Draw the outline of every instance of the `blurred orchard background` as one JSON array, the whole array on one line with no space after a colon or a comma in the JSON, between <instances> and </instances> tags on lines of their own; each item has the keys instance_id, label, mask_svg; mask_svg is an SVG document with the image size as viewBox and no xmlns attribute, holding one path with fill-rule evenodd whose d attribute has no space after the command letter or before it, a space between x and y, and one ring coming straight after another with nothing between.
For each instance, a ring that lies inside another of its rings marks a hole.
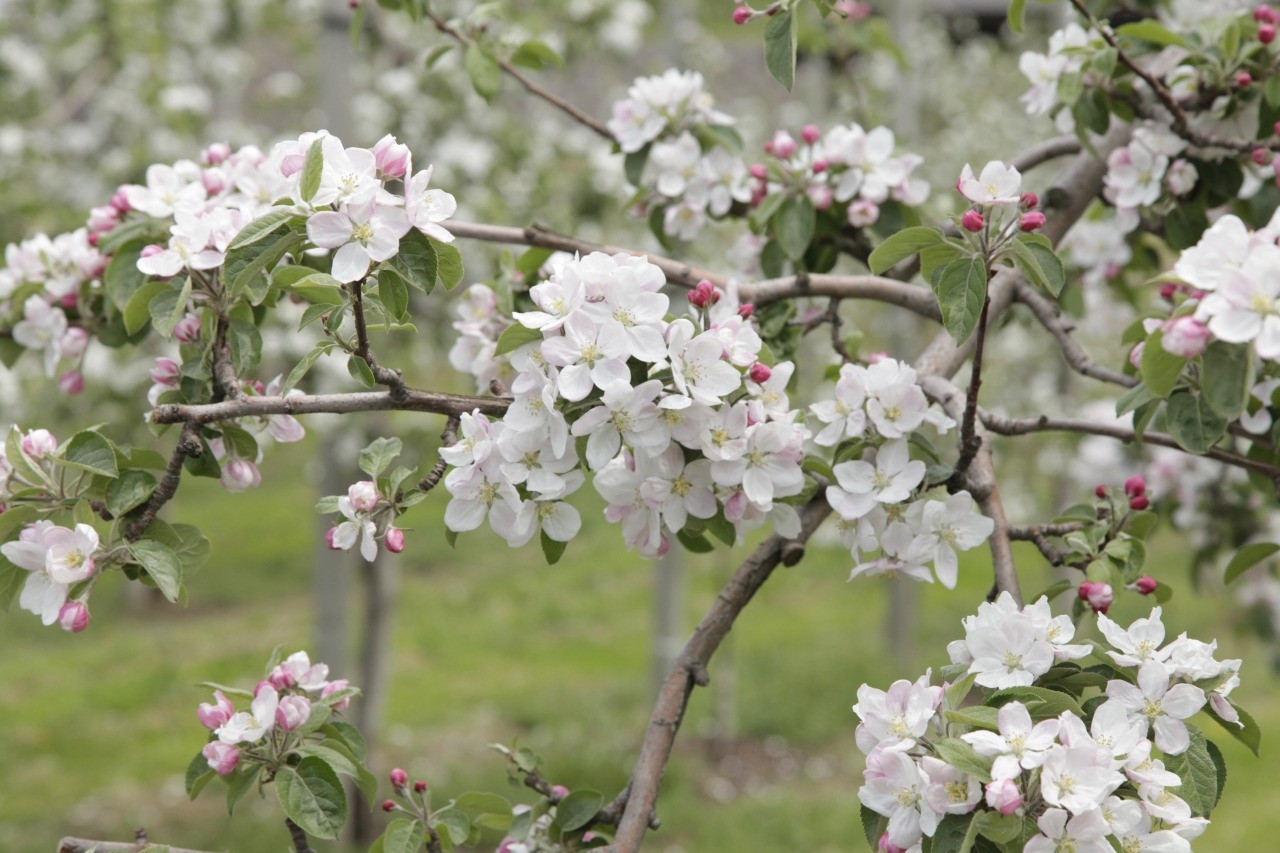
<instances>
[{"instance_id":1,"label":"blurred orchard background","mask_svg":"<svg viewBox=\"0 0 1280 853\"><path fill-rule=\"evenodd\" d=\"M356 425L311 418L306 442L270 449L259 488L233 496L213 481L187 478L169 515L197 515L214 548L183 609L120 586L97 591L92 629L75 637L13 613L0 621L0 850L51 850L62 834L125 838L144 825L153 839L210 849L281 850L288 840L271 804L247 797L231 820L219 796L188 803L181 774L206 737L195 716L201 681L250 682L272 647L303 648L367 692L352 712L370 740L375 770L401 766L445 795L502 785L506 762L486 745L516 740L540 754L553 782L613 792L625 782L659 676L744 549L647 561L624 551L618 532L585 500L583 535L552 568L533 545L516 552L485 531L447 547L442 524L443 492L414 510L405 553L371 565L324 549L315 500L355 481L357 448L381 433L406 436L407 457L430 466L439 439L436 419L380 414ZM123 182L138 181L147 164L195 157L211 141L262 146L321 126L360 146L393 132L458 200L460 219L514 225L535 223L619 245L657 248L642 221L628 217L621 156L507 82L491 105L478 98L461 70L461 58L430 25L369 8L353 37L347 0L0 0L0 242L74 229ZM489 4L449 0L432 6L520 41L538 37L566 58L567 69L540 72L539 81L601 117L634 77L684 66L703 72L720 108L735 116L751 151L775 129L851 122L892 126L902 147L922 153L940 211L963 163L1009 158L1053 132L1048 118L1027 118L1018 99L1027 87L1016 61L1062 22L1066 6L1033 4L1034 24L1017 37L1004 28L1002 0L881 0L865 20L803 27L795 97L767 78L757 31L732 26L729 2L569 0ZM943 650L990 585L986 550L967 553L957 591L873 581L848 584L849 554L828 539L762 593L712 667L712 688L696 694L663 789L661 831L649 835L647 850L863 850L857 798L863 759L853 744L855 687L945 663ZM1220 643L1221 657L1246 659L1240 703L1254 710L1267 739L1280 729L1280 683L1269 669L1274 591L1264 578L1233 595L1220 587L1221 565L1194 556L1202 542L1163 536L1148 567L1176 590L1166 621ZM59 436L86 423L109 421L115 439L144 438L146 372L160 352L136 351L124 359L90 351L82 396L49 395L34 360L0 374L0 425L46 426ZM1047 517L1107 482L1150 467L1143 454L1066 438L1039 442L1034 456L998 447L1014 523ZM1222 739L1233 774L1203 850L1273 850L1264 829L1276 800L1267 762ZM983 392L1023 413L1063 390L1021 383L1022 371L1059 371L1057 351L1030 330L1000 336L1001 354ZM448 367L453 305L437 292L395 361L434 388L471 392L470 380ZM913 319L861 308L844 318L864 349L913 356L923 342ZM1074 307L1099 359L1119 364L1116 332L1130 317L1088 317L1088 286ZM282 327L265 359L286 372L310 344ZM710 227L692 250L695 260L722 270L731 238ZM1057 580L1037 551L1019 551L1024 589L1033 593ZM491 246L461 244L471 281L483 281L496 259ZM1146 609L1131 595L1111 614L1124 624ZM345 387L347 376L316 369L312 387ZM1110 408L1110 400L1059 401L1058 410ZM384 815L363 810L352 832L369 834ZM1190 474L1180 482L1211 496L1220 485ZM818 377L827 355L801 368ZM1047 186L1052 166L1029 182Z\"/></svg>"}]
</instances>

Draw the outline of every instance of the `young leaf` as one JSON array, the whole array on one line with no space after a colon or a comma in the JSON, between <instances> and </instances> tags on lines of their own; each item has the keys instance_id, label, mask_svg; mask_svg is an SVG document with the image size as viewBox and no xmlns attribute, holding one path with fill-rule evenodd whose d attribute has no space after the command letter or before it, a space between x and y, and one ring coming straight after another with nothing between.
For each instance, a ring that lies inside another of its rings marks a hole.
<instances>
[{"instance_id":1,"label":"young leaf","mask_svg":"<svg viewBox=\"0 0 1280 853\"><path fill-rule=\"evenodd\" d=\"M1187 725L1191 743L1183 753L1176 755L1165 754L1164 758L1166 769L1180 776L1182 781L1176 792L1191 808L1193 816L1208 817L1216 804L1220 794L1217 767L1208 750L1207 741L1202 732L1193 725Z\"/></svg>"},{"instance_id":2,"label":"young leaf","mask_svg":"<svg viewBox=\"0 0 1280 853\"><path fill-rule=\"evenodd\" d=\"M594 790L580 789L572 792L558 804L556 822L564 832L571 832L587 825L595 816L603 804L603 796Z\"/></svg>"},{"instance_id":3,"label":"young leaf","mask_svg":"<svg viewBox=\"0 0 1280 853\"><path fill-rule=\"evenodd\" d=\"M501 87L501 68L491 52L486 48L477 43L473 43L467 47L464 57L464 68L477 92L487 101L491 101Z\"/></svg>"},{"instance_id":4,"label":"young leaf","mask_svg":"<svg viewBox=\"0 0 1280 853\"><path fill-rule=\"evenodd\" d=\"M1204 454L1226 433L1227 421L1215 412L1201 396L1179 391L1169 399L1166 412L1166 422L1169 432L1182 448L1192 453Z\"/></svg>"},{"instance_id":5,"label":"young leaf","mask_svg":"<svg viewBox=\"0 0 1280 853\"><path fill-rule=\"evenodd\" d=\"M108 484L105 496L105 506L117 518L147 501L157 484L156 478L148 472L139 470L126 470Z\"/></svg>"},{"instance_id":6,"label":"young leaf","mask_svg":"<svg viewBox=\"0 0 1280 853\"><path fill-rule=\"evenodd\" d=\"M1274 554L1280 550L1280 544L1265 542L1258 542L1245 545L1235 553L1226 567L1223 582L1230 585L1246 571Z\"/></svg>"},{"instance_id":7,"label":"young leaf","mask_svg":"<svg viewBox=\"0 0 1280 853\"><path fill-rule=\"evenodd\" d=\"M275 779L279 801L286 815L308 834L322 839L337 839L347 818L347 798L341 782L331 767L319 757L306 756L294 767L282 766Z\"/></svg>"},{"instance_id":8,"label":"young leaf","mask_svg":"<svg viewBox=\"0 0 1280 853\"><path fill-rule=\"evenodd\" d=\"M787 198L781 206L774 220L775 233L779 244L786 255L793 260L798 260L803 257L813 238L816 226L816 211L807 197Z\"/></svg>"},{"instance_id":9,"label":"young leaf","mask_svg":"<svg viewBox=\"0 0 1280 853\"><path fill-rule=\"evenodd\" d=\"M361 469L373 479L378 478L402 452L403 446L402 441L398 438L383 438L379 437L372 442L360 452L359 464Z\"/></svg>"},{"instance_id":10,"label":"young leaf","mask_svg":"<svg viewBox=\"0 0 1280 853\"><path fill-rule=\"evenodd\" d=\"M567 543L551 539L544 530L540 535L541 546L548 565L553 565L558 562L567 547Z\"/></svg>"},{"instance_id":11,"label":"young leaf","mask_svg":"<svg viewBox=\"0 0 1280 853\"><path fill-rule=\"evenodd\" d=\"M1220 340L1210 345L1203 354L1203 370L1201 380L1201 392L1205 400L1213 410L1229 421L1234 420L1244 411L1252 378L1251 347L1245 344L1230 344Z\"/></svg>"},{"instance_id":12,"label":"young leaf","mask_svg":"<svg viewBox=\"0 0 1280 853\"><path fill-rule=\"evenodd\" d=\"M942 269L934 287L941 311L944 326L957 343L963 343L977 327L986 296L987 274L982 258L974 257L951 262Z\"/></svg>"},{"instance_id":13,"label":"young leaf","mask_svg":"<svg viewBox=\"0 0 1280 853\"><path fill-rule=\"evenodd\" d=\"M527 328L518 322L506 328L499 336L494 355L502 355L511 352L528 343L543 340L543 334L540 330Z\"/></svg>"},{"instance_id":14,"label":"young leaf","mask_svg":"<svg viewBox=\"0 0 1280 853\"><path fill-rule=\"evenodd\" d=\"M417 853L423 849L425 829L421 821L398 818L390 823L380 841L382 846L382 853Z\"/></svg>"},{"instance_id":15,"label":"young leaf","mask_svg":"<svg viewBox=\"0 0 1280 853\"><path fill-rule=\"evenodd\" d=\"M445 243L429 238L431 244L435 252L437 261L437 273L440 281L447 290L451 291L463 280L465 269L461 253L458 249L451 244Z\"/></svg>"},{"instance_id":16,"label":"young leaf","mask_svg":"<svg viewBox=\"0 0 1280 853\"><path fill-rule=\"evenodd\" d=\"M1156 397L1167 398L1175 388L1189 359L1169 353L1162 345L1162 330L1156 329L1147 339L1143 347L1141 362L1141 370L1145 387Z\"/></svg>"},{"instance_id":17,"label":"young leaf","mask_svg":"<svg viewBox=\"0 0 1280 853\"><path fill-rule=\"evenodd\" d=\"M548 68L563 68L565 63L558 53L543 42L535 39L531 39L521 44L511 55L511 60L513 64L537 70Z\"/></svg>"},{"instance_id":18,"label":"young leaf","mask_svg":"<svg viewBox=\"0 0 1280 853\"><path fill-rule=\"evenodd\" d=\"M309 202L315 195L319 188L323 169L322 138L316 138L310 146L307 152L300 178L300 192L302 200Z\"/></svg>"},{"instance_id":19,"label":"young leaf","mask_svg":"<svg viewBox=\"0 0 1280 853\"><path fill-rule=\"evenodd\" d=\"M171 602L177 602L181 592L182 580L182 566L178 557L171 548L161 542L149 539L142 539L130 545L130 551L135 561L142 566L164 596Z\"/></svg>"},{"instance_id":20,"label":"young leaf","mask_svg":"<svg viewBox=\"0 0 1280 853\"><path fill-rule=\"evenodd\" d=\"M764 36L764 44L766 65L771 75L789 91L793 88L796 57L796 20L792 11L788 10L777 14L768 21Z\"/></svg>"},{"instance_id":21,"label":"young leaf","mask_svg":"<svg viewBox=\"0 0 1280 853\"><path fill-rule=\"evenodd\" d=\"M437 254L434 242L416 229L412 229L401 239L397 255L388 260L386 264L408 284L426 293L430 293L434 289L438 268Z\"/></svg>"},{"instance_id":22,"label":"young leaf","mask_svg":"<svg viewBox=\"0 0 1280 853\"><path fill-rule=\"evenodd\" d=\"M118 468L114 447L110 441L100 434L91 430L85 430L75 435L68 444L59 462L67 466L112 478L118 476Z\"/></svg>"},{"instance_id":23,"label":"young leaf","mask_svg":"<svg viewBox=\"0 0 1280 853\"><path fill-rule=\"evenodd\" d=\"M358 382L366 388L372 388L376 386L376 381L371 369L365 360L358 356L353 355L348 358L347 367L349 374Z\"/></svg>"},{"instance_id":24,"label":"young leaf","mask_svg":"<svg viewBox=\"0 0 1280 853\"><path fill-rule=\"evenodd\" d=\"M1015 262L1018 267L1032 284L1046 291L1055 298L1059 297L1065 285L1065 271L1062 263L1052 249L1038 243L1015 239L1011 244Z\"/></svg>"},{"instance_id":25,"label":"young leaf","mask_svg":"<svg viewBox=\"0 0 1280 853\"><path fill-rule=\"evenodd\" d=\"M868 259L868 265L873 274L880 275L900 262L927 248L945 242L942 235L937 229L926 227L912 227L893 234L873 250Z\"/></svg>"},{"instance_id":26,"label":"young leaf","mask_svg":"<svg viewBox=\"0 0 1280 853\"><path fill-rule=\"evenodd\" d=\"M1008 22L1011 30L1017 33L1023 33L1025 25L1025 8L1026 0L1011 0L1007 15Z\"/></svg>"}]
</instances>

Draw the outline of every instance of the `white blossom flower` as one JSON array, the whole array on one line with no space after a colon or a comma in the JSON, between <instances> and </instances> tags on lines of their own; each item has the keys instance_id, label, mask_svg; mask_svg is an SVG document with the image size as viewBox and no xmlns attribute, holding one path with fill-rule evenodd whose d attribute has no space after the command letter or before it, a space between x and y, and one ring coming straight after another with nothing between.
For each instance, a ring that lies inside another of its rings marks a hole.
<instances>
[{"instance_id":1,"label":"white blossom flower","mask_svg":"<svg viewBox=\"0 0 1280 853\"><path fill-rule=\"evenodd\" d=\"M1197 686L1182 683L1170 686L1169 669L1158 660L1147 660L1139 669L1137 686L1118 679L1109 682L1105 691L1111 699L1117 701L1133 716L1146 719L1155 732L1154 743L1163 752L1170 755L1184 752L1190 744L1189 733L1183 721L1201 710L1206 702L1205 692Z\"/></svg>"},{"instance_id":2,"label":"white blossom flower","mask_svg":"<svg viewBox=\"0 0 1280 853\"><path fill-rule=\"evenodd\" d=\"M362 279L368 272L371 264L387 260L398 252L400 240L411 227L403 208L379 204L374 198L366 202L348 205L337 211L321 211L311 216L307 223L308 237L319 247L337 250L333 257L331 272L337 280L348 283Z\"/></svg>"},{"instance_id":3,"label":"white blossom flower","mask_svg":"<svg viewBox=\"0 0 1280 853\"><path fill-rule=\"evenodd\" d=\"M826 425L815 437L815 442L821 446L834 446L845 438L859 438L865 433L867 420L864 408L867 393L865 376L866 370L859 365L845 364L841 368L835 388L834 399L818 401L809 408L819 420Z\"/></svg>"},{"instance_id":4,"label":"white blossom flower","mask_svg":"<svg viewBox=\"0 0 1280 853\"><path fill-rule=\"evenodd\" d=\"M248 711L237 712L215 732L221 742L229 744L244 743L255 743L262 739L276 725L276 711L279 704L279 694L275 687L268 684L260 685Z\"/></svg>"},{"instance_id":5,"label":"white blossom flower","mask_svg":"<svg viewBox=\"0 0 1280 853\"><path fill-rule=\"evenodd\" d=\"M440 224L453 216L457 209L457 204L453 195L442 190L428 187L432 175L433 167L429 168L418 173L408 182L405 192L405 206L406 214L411 224L425 235L443 243L452 243L455 236Z\"/></svg>"},{"instance_id":6,"label":"white blossom flower","mask_svg":"<svg viewBox=\"0 0 1280 853\"><path fill-rule=\"evenodd\" d=\"M1052 808L1045 811L1037 820L1037 825L1042 834L1035 836L1024 846L1023 853L1111 853L1112 847L1106 839L1108 828L1099 811L1095 810L1069 816L1067 812L1058 808Z\"/></svg>"},{"instance_id":7,"label":"white blossom flower","mask_svg":"<svg viewBox=\"0 0 1280 853\"><path fill-rule=\"evenodd\" d=\"M962 739L969 743L980 756L996 756L991 772L992 779L1015 779L1023 769L1034 769L1043 764L1060 728L1059 720L1045 720L1033 725L1027 707L1022 702L1008 702L998 711L998 733L980 730L961 735Z\"/></svg>"},{"instance_id":8,"label":"white blossom flower","mask_svg":"<svg viewBox=\"0 0 1280 853\"><path fill-rule=\"evenodd\" d=\"M631 375L626 361L627 351L623 341L616 336L606 334L586 312L578 311L570 315L563 325L563 336L548 338L542 344L542 353L548 362L560 368L556 384L561 396L570 401L581 401L595 388L603 389L616 382L629 383Z\"/></svg>"},{"instance_id":9,"label":"white blossom flower","mask_svg":"<svg viewBox=\"0 0 1280 853\"><path fill-rule=\"evenodd\" d=\"M41 297L32 295L23 304L23 319L13 326L12 335L15 342L29 349L42 350L46 375L52 377L61 354L61 341L67 329L68 324L65 315L61 309L51 305Z\"/></svg>"},{"instance_id":10,"label":"white blossom flower","mask_svg":"<svg viewBox=\"0 0 1280 853\"><path fill-rule=\"evenodd\" d=\"M633 448L642 448L652 453L662 452L670 439L658 416L659 410L653 399L661 392L661 381L650 380L633 388L625 381L612 382L604 391L600 404L583 414L570 428L574 436L587 436L586 458L592 470L600 470L617 455L624 441Z\"/></svg>"},{"instance_id":11,"label":"white blossom flower","mask_svg":"<svg viewBox=\"0 0 1280 853\"><path fill-rule=\"evenodd\" d=\"M889 818L887 829L890 842L901 848L908 848L920 840L922 833L932 836L940 817L924 802L924 796L929 780L910 756L901 751L881 750L868 758L865 784L859 790L859 798L862 804L876 813Z\"/></svg>"},{"instance_id":12,"label":"white blossom flower","mask_svg":"<svg viewBox=\"0 0 1280 853\"><path fill-rule=\"evenodd\" d=\"M742 376L737 369L723 359L721 342L713 332L695 335L694 325L686 319L678 319L667 330L667 343L674 383L680 393L702 403L716 405L742 385Z\"/></svg>"},{"instance_id":13,"label":"white blossom flower","mask_svg":"<svg viewBox=\"0 0 1280 853\"><path fill-rule=\"evenodd\" d=\"M1075 815L1098 812L1099 807L1112 792L1124 782L1124 776L1112 768L1111 753L1090 743L1068 747L1055 745L1050 748L1041 766L1040 780L1042 797L1051 805L1063 807Z\"/></svg>"},{"instance_id":14,"label":"white blossom flower","mask_svg":"<svg viewBox=\"0 0 1280 853\"><path fill-rule=\"evenodd\" d=\"M1017 205L1021 197L1021 175L1016 168L997 161L991 161L985 165L980 175L976 177L968 164L964 167L958 185L961 194L974 203L988 205Z\"/></svg>"},{"instance_id":15,"label":"white blossom flower","mask_svg":"<svg viewBox=\"0 0 1280 853\"><path fill-rule=\"evenodd\" d=\"M931 548L935 572L944 586L953 590L958 576L958 550L969 550L985 542L994 530L994 521L977 511L972 496L966 491L960 491L943 501L930 500L912 505L912 509L920 507L916 528L926 547Z\"/></svg>"},{"instance_id":16,"label":"white blossom flower","mask_svg":"<svg viewBox=\"0 0 1280 853\"><path fill-rule=\"evenodd\" d=\"M1148 660L1163 660L1168 654L1159 649L1165 638L1165 629L1161 620L1162 608L1154 607L1149 617L1137 618L1126 631L1104 614L1098 614L1098 626L1108 643L1118 651L1107 652L1121 667L1140 666Z\"/></svg>"},{"instance_id":17,"label":"white blossom flower","mask_svg":"<svg viewBox=\"0 0 1280 853\"><path fill-rule=\"evenodd\" d=\"M851 460L836 465L833 469L838 484L827 488L827 498L836 512L846 519L858 518L865 514L877 503L897 503L907 499L924 478L926 466L921 460L909 460L909 452L906 440L899 439L887 442L876 451L874 464L859 460Z\"/></svg>"},{"instance_id":18,"label":"white blossom flower","mask_svg":"<svg viewBox=\"0 0 1280 853\"><path fill-rule=\"evenodd\" d=\"M864 753L869 754L878 748L889 750L910 750L925 735L943 697L943 687L929 685L931 673L927 673L914 682L903 679L896 681L885 692L863 683L857 691L858 702L851 708L861 721L857 730L857 743Z\"/></svg>"},{"instance_id":19,"label":"white blossom flower","mask_svg":"<svg viewBox=\"0 0 1280 853\"><path fill-rule=\"evenodd\" d=\"M977 674L976 684L998 689L1031 685L1037 677L1048 671L1054 662L1053 649L1039 634L1029 620L1019 614L1018 618L1011 618L991 627L978 627L967 631L965 641L972 659L969 671Z\"/></svg>"}]
</instances>

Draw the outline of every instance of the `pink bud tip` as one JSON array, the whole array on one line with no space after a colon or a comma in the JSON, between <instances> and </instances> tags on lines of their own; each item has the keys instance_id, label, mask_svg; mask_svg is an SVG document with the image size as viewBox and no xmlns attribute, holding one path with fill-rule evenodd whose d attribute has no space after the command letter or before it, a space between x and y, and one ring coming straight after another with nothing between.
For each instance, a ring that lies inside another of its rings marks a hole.
<instances>
[{"instance_id":1,"label":"pink bud tip","mask_svg":"<svg viewBox=\"0 0 1280 853\"><path fill-rule=\"evenodd\" d=\"M401 788L407 785L408 780L408 776L406 771L400 768L394 768L389 775L390 781L393 787L397 788Z\"/></svg>"},{"instance_id":2,"label":"pink bud tip","mask_svg":"<svg viewBox=\"0 0 1280 853\"><path fill-rule=\"evenodd\" d=\"M83 376L79 371L72 370L64 373L59 379L58 384L61 391L68 395L75 395L79 394L84 390L85 384Z\"/></svg>"},{"instance_id":3,"label":"pink bud tip","mask_svg":"<svg viewBox=\"0 0 1280 853\"><path fill-rule=\"evenodd\" d=\"M562 799L568 796L570 792L568 788L562 785L552 785L551 792L552 797Z\"/></svg>"},{"instance_id":4,"label":"pink bud tip","mask_svg":"<svg viewBox=\"0 0 1280 853\"><path fill-rule=\"evenodd\" d=\"M1020 219L1020 229L1024 232L1033 232L1043 227L1046 221L1046 215L1038 211L1032 211L1022 215Z\"/></svg>"},{"instance_id":5,"label":"pink bud tip","mask_svg":"<svg viewBox=\"0 0 1280 853\"><path fill-rule=\"evenodd\" d=\"M1131 497L1135 497L1145 495L1146 489L1145 480L1143 476L1139 474L1130 477L1126 480L1124 486L1125 494Z\"/></svg>"},{"instance_id":6,"label":"pink bud tip","mask_svg":"<svg viewBox=\"0 0 1280 853\"><path fill-rule=\"evenodd\" d=\"M164 248L155 244L151 244L142 248L140 255L141 258L147 258L162 253Z\"/></svg>"},{"instance_id":7,"label":"pink bud tip","mask_svg":"<svg viewBox=\"0 0 1280 853\"><path fill-rule=\"evenodd\" d=\"M402 553L405 547L405 538L403 530L392 528L387 531L385 538L385 544L388 551L392 553Z\"/></svg>"},{"instance_id":8,"label":"pink bud tip","mask_svg":"<svg viewBox=\"0 0 1280 853\"><path fill-rule=\"evenodd\" d=\"M1256 165L1261 166L1265 166L1270 164L1272 160L1270 151L1264 148L1259 147L1254 149L1251 153L1251 158Z\"/></svg>"},{"instance_id":9,"label":"pink bud tip","mask_svg":"<svg viewBox=\"0 0 1280 853\"><path fill-rule=\"evenodd\" d=\"M396 805L394 801L388 799L383 802L381 807L384 812L391 812L396 809ZM356 0L352 0L353 4Z\"/></svg>"},{"instance_id":10,"label":"pink bud tip","mask_svg":"<svg viewBox=\"0 0 1280 853\"><path fill-rule=\"evenodd\" d=\"M821 136L821 130L816 124L806 124L802 129L801 134L802 138L807 144L811 145L817 142Z\"/></svg>"},{"instance_id":11,"label":"pink bud tip","mask_svg":"<svg viewBox=\"0 0 1280 853\"><path fill-rule=\"evenodd\" d=\"M427 789L427 785L423 780L418 780L414 782L413 790L414 788L415 793L423 793Z\"/></svg>"},{"instance_id":12,"label":"pink bud tip","mask_svg":"<svg viewBox=\"0 0 1280 853\"><path fill-rule=\"evenodd\" d=\"M1173 283L1165 283L1160 290L1160 296L1167 301L1172 301L1178 290L1178 286Z\"/></svg>"},{"instance_id":13,"label":"pink bud tip","mask_svg":"<svg viewBox=\"0 0 1280 853\"><path fill-rule=\"evenodd\" d=\"M767 365L758 362L751 367L748 375L750 379L758 384L766 382L772 375L771 370Z\"/></svg>"},{"instance_id":14,"label":"pink bud tip","mask_svg":"<svg viewBox=\"0 0 1280 853\"><path fill-rule=\"evenodd\" d=\"M325 535L325 542L328 549L336 551L341 549L335 545L334 540L337 528L335 527L328 530Z\"/></svg>"},{"instance_id":15,"label":"pink bud tip","mask_svg":"<svg viewBox=\"0 0 1280 853\"><path fill-rule=\"evenodd\" d=\"M814 174L820 174L826 171L829 167L828 161L821 159L813 161L811 168Z\"/></svg>"},{"instance_id":16,"label":"pink bud tip","mask_svg":"<svg viewBox=\"0 0 1280 853\"><path fill-rule=\"evenodd\" d=\"M737 313L743 320L750 319L754 312L754 303L744 303L739 308Z\"/></svg>"},{"instance_id":17,"label":"pink bud tip","mask_svg":"<svg viewBox=\"0 0 1280 853\"><path fill-rule=\"evenodd\" d=\"M1100 499L1105 499L1107 496L1107 488L1105 484L1101 484L1096 487L1095 492L1096 497Z\"/></svg>"},{"instance_id":18,"label":"pink bud tip","mask_svg":"<svg viewBox=\"0 0 1280 853\"><path fill-rule=\"evenodd\" d=\"M1078 589L1078 596L1087 603L1097 613L1106 613L1114 600L1114 592L1110 584L1100 582L1084 581Z\"/></svg>"},{"instance_id":19,"label":"pink bud tip","mask_svg":"<svg viewBox=\"0 0 1280 853\"><path fill-rule=\"evenodd\" d=\"M767 168L762 164L757 163L752 165L749 170L749 174L754 178L762 181L767 178Z\"/></svg>"},{"instance_id":20,"label":"pink bud tip","mask_svg":"<svg viewBox=\"0 0 1280 853\"><path fill-rule=\"evenodd\" d=\"M1276 28L1270 24L1263 24L1259 27L1258 34L1258 39L1263 44L1270 44L1275 40L1276 34Z\"/></svg>"},{"instance_id":21,"label":"pink bud tip","mask_svg":"<svg viewBox=\"0 0 1280 853\"><path fill-rule=\"evenodd\" d=\"M1039 201L1038 197L1035 193L1027 192L1021 196L1020 202L1023 207L1029 210L1038 207Z\"/></svg>"},{"instance_id":22,"label":"pink bud tip","mask_svg":"<svg viewBox=\"0 0 1280 853\"><path fill-rule=\"evenodd\" d=\"M1252 75L1248 72L1241 72L1236 75L1235 80L1236 85L1242 88L1248 87L1254 82Z\"/></svg>"},{"instance_id":23,"label":"pink bud tip","mask_svg":"<svg viewBox=\"0 0 1280 853\"><path fill-rule=\"evenodd\" d=\"M81 601L69 601L60 608L58 619L60 626L66 631L73 633L80 633L88 627L90 616L88 609Z\"/></svg>"},{"instance_id":24,"label":"pink bud tip","mask_svg":"<svg viewBox=\"0 0 1280 853\"><path fill-rule=\"evenodd\" d=\"M1143 576L1136 581L1134 587L1140 594L1146 595L1150 594L1156 590L1159 584L1154 578L1147 576Z\"/></svg>"},{"instance_id":25,"label":"pink bud tip","mask_svg":"<svg viewBox=\"0 0 1280 853\"><path fill-rule=\"evenodd\" d=\"M90 232L87 236L87 240L92 247L96 248L100 241L100 234L97 232Z\"/></svg>"},{"instance_id":26,"label":"pink bud tip","mask_svg":"<svg viewBox=\"0 0 1280 853\"><path fill-rule=\"evenodd\" d=\"M962 216L961 223L964 228L969 231L975 233L983 229L985 223L982 214L976 210L971 209Z\"/></svg>"},{"instance_id":27,"label":"pink bud tip","mask_svg":"<svg viewBox=\"0 0 1280 853\"><path fill-rule=\"evenodd\" d=\"M1253 17L1257 22L1275 25L1280 22L1280 13L1270 6L1260 5L1254 9Z\"/></svg>"},{"instance_id":28,"label":"pink bud tip","mask_svg":"<svg viewBox=\"0 0 1280 853\"><path fill-rule=\"evenodd\" d=\"M1136 511L1141 511L1145 510L1150 506L1150 502L1148 498L1144 496L1138 496L1136 497L1132 497L1129 502L1130 509Z\"/></svg>"},{"instance_id":29,"label":"pink bud tip","mask_svg":"<svg viewBox=\"0 0 1280 853\"><path fill-rule=\"evenodd\" d=\"M742 25L751 20L752 16L752 11L749 7L743 6L739 6L734 9L732 17L735 24Z\"/></svg>"}]
</instances>

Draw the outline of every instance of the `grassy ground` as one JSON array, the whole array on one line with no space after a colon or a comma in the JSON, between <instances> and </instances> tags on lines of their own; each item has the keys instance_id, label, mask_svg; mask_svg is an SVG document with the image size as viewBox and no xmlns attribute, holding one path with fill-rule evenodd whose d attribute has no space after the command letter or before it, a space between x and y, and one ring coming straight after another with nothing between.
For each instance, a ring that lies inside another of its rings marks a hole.
<instances>
[{"instance_id":1,"label":"grassy ground","mask_svg":"<svg viewBox=\"0 0 1280 853\"><path fill-rule=\"evenodd\" d=\"M284 850L288 841L273 804L248 797L230 820L215 787L193 805L182 792L181 773L204 739L193 709L207 698L197 681L252 682L273 645L303 648L312 637L307 558L314 529L304 447L275 450L260 491L232 497L210 482L186 483L172 516L200 520L216 546L212 563L191 582L191 608L129 609L106 589L96 599L92 630L74 638L16 612L0 622L0 851L50 850L63 833L122 839L144 824L156 840L216 850ZM616 529L593 520L556 567L544 566L535 546L514 553L490 533L465 536L455 552L443 544L439 499L421 506L402 566L395 631L395 675L377 766L404 766L446 796L481 787L505 792L503 761L485 745L515 739L539 752L553 781L614 793L624 780L647 716L651 571L644 561L621 550ZM846 582L847 554L815 546L804 562L772 579L736 627L728 650L732 664L712 663L713 690L698 691L664 786L661 827L646 848L664 851L863 850L855 797L862 760L853 743L850 707L863 680L883 686L898 674L894 660L905 655L911 671L942 662L944 645L989 584L984 553L962 564L961 590L923 589L911 645L923 655L885 647L886 584ZM1220 639L1223 657L1245 657L1244 685L1237 695L1270 737L1280 723L1279 686L1253 641L1234 633L1222 597L1191 594L1179 557L1168 542L1152 566L1180 588L1165 612L1168 625ZM1276 803L1269 765L1220 736L1231 774L1224 803L1198 850L1271 849L1268 825ZM712 598L731 564L716 555L688 560L687 621L691 625ZM713 739L711 707L719 702L733 731ZM1035 567L1023 572L1028 589L1048 585L1047 573ZM1117 617L1126 622L1145 607L1128 601Z\"/></svg>"}]
</instances>

